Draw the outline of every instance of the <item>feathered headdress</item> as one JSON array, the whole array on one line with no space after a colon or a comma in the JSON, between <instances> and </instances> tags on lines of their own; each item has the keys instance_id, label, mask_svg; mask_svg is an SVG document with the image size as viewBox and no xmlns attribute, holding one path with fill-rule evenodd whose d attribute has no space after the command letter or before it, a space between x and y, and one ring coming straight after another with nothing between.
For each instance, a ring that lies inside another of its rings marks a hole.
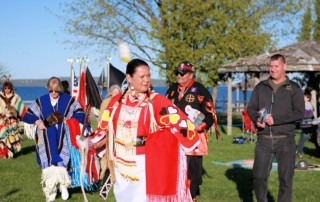
<instances>
[{"instance_id":1,"label":"feathered headdress","mask_svg":"<svg viewBox=\"0 0 320 202\"><path fill-rule=\"evenodd\" d=\"M2 90L3 94L4 92L5 87L9 87L11 89L11 93L15 94L14 93L14 89L13 85L11 81L11 76L10 74L8 75L4 75L5 80L2 86Z\"/></svg>"},{"instance_id":2,"label":"feathered headdress","mask_svg":"<svg viewBox=\"0 0 320 202\"><path fill-rule=\"evenodd\" d=\"M11 75L9 74L10 75L5 75L4 74L5 82L11 82Z\"/></svg>"}]
</instances>

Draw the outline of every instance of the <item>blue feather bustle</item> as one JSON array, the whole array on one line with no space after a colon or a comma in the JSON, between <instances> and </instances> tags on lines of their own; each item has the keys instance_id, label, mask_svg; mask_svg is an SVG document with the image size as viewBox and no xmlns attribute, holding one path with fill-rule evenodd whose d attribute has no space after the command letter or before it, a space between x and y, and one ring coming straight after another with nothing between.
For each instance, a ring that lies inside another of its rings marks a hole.
<instances>
[{"instance_id":1,"label":"blue feather bustle","mask_svg":"<svg viewBox=\"0 0 320 202\"><path fill-rule=\"evenodd\" d=\"M65 124L65 129L68 145L68 146L70 153L69 174L71 178L71 186L74 187L80 187L82 182L83 187L88 191L96 191L98 187L98 183L90 183L88 173L85 172L86 167L82 168L85 170L81 171L81 154L80 150L75 148L71 143L69 128L67 124ZM81 180L81 173L82 172L83 172L83 176Z\"/></svg>"}]
</instances>

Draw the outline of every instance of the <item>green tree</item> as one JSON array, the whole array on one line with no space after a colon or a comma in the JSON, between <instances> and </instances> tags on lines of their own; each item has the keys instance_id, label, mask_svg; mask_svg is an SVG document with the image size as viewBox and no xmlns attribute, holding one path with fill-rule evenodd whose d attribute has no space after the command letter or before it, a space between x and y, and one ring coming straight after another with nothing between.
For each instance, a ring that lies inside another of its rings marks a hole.
<instances>
[{"instance_id":1,"label":"green tree","mask_svg":"<svg viewBox=\"0 0 320 202\"><path fill-rule=\"evenodd\" d=\"M314 23L314 30L313 39L318 42L320 42L320 0L315 0L315 7L316 19Z\"/></svg>"},{"instance_id":2,"label":"green tree","mask_svg":"<svg viewBox=\"0 0 320 202\"><path fill-rule=\"evenodd\" d=\"M301 42L307 40L311 40L312 36L312 32L313 24L312 17L311 4L309 1L307 8L307 9L303 16L302 22L302 26L299 37L298 36L298 41Z\"/></svg>"},{"instance_id":3,"label":"green tree","mask_svg":"<svg viewBox=\"0 0 320 202\"><path fill-rule=\"evenodd\" d=\"M261 31L260 26L260 22L253 18L247 18L242 17L249 15L250 4L238 1L233 1L233 3L227 3L230 1L223 1L222 3L210 1L205 1L208 3L201 3L201 0L197 0L182 4L178 1L165 1L160 9L160 17L155 24L154 29L155 34L153 37L159 39L164 50L158 54L159 59L168 66L163 70L170 70L165 72L168 83L176 81L172 71L178 63L185 60L195 63L199 71L198 76L206 86L214 86L218 80L218 75L215 70L226 61L231 61L239 57L246 56L253 53L258 53L262 51L270 41L270 35Z\"/></svg>"},{"instance_id":4,"label":"green tree","mask_svg":"<svg viewBox=\"0 0 320 202\"><path fill-rule=\"evenodd\" d=\"M314 34L313 36L314 40L320 43L320 0L316 0L315 3L315 9L316 17L314 29ZM318 82L311 82L312 81L314 81L319 80L320 76L320 74L319 72L315 72L315 75L314 73L313 78L309 78L311 85L313 89L316 89L318 93L318 97L319 96L320 90L320 83ZM319 107L319 102L318 105Z\"/></svg>"},{"instance_id":5,"label":"green tree","mask_svg":"<svg viewBox=\"0 0 320 202\"><path fill-rule=\"evenodd\" d=\"M230 1L226 0L217 1L213 0L133 0L111 0L107 1L99 0L79 0L65 3L66 30L70 33L80 37L80 41L73 43L77 45L98 45L98 49L104 54L115 50L119 39L129 44L133 56L142 58L160 68L162 75L165 75L168 83L176 81L172 71L180 61L187 60L195 64L198 71L198 76L205 86L216 86L219 79L217 69L223 63L232 61L240 57L261 53L273 44L271 40L277 34L283 35L283 31L289 30L287 26L278 26L279 22L291 21L290 17L300 9L300 0L253 0L249 1L237 0Z\"/></svg>"},{"instance_id":6,"label":"green tree","mask_svg":"<svg viewBox=\"0 0 320 202\"><path fill-rule=\"evenodd\" d=\"M302 25L298 39L299 41L312 40L320 42L320 0L308 0L307 3L307 7L302 19ZM319 74L318 72L305 72L300 74L302 79L298 82L302 83L308 87L308 88L317 90L317 92L319 88L319 84L314 80L318 80ZM313 20L313 16L314 14L314 19ZM313 12L314 9L314 13Z\"/></svg>"}]
</instances>

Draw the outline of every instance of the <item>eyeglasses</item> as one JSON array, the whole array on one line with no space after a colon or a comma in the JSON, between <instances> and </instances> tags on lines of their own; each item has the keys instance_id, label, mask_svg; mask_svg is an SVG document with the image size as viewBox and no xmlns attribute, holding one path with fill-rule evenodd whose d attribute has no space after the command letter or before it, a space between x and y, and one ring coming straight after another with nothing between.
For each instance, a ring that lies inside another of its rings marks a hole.
<instances>
[{"instance_id":1,"label":"eyeglasses","mask_svg":"<svg viewBox=\"0 0 320 202\"><path fill-rule=\"evenodd\" d=\"M48 91L51 93L55 92L56 93L60 93L60 91L50 90Z\"/></svg>"},{"instance_id":2,"label":"eyeglasses","mask_svg":"<svg viewBox=\"0 0 320 202\"><path fill-rule=\"evenodd\" d=\"M182 78L185 74L186 76L186 73L184 74L178 71L175 71L175 75L178 76L179 74Z\"/></svg>"}]
</instances>

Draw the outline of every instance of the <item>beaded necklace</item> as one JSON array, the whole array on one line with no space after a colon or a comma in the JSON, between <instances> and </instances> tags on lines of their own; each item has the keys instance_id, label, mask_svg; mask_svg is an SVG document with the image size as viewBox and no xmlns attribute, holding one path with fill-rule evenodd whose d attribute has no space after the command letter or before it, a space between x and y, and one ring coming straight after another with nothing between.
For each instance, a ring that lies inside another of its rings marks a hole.
<instances>
[{"instance_id":1,"label":"beaded necklace","mask_svg":"<svg viewBox=\"0 0 320 202\"><path fill-rule=\"evenodd\" d=\"M189 88L188 87L184 88L184 90L182 93L181 90L178 86L179 99L181 99L185 94L188 90Z\"/></svg>"},{"instance_id":2,"label":"beaded necklace","mask_svg":"<svg viewBox=\"0 0 320 202\"><path fill-rule=\"evenodd\" d=\"M136 149L135 144L137 136L139 119L141 112L142 108L140 107L145 99L145 95L139 97L138 102L133 106L129 106L132 104L132 100L128 100L128 94L123 101L120 109L119 116L117 122L117 130L114 142L115 142L116 160L116 165L119 169L122 176L128 180L135 181L140 180L137 172L136 163Z\"/></svg>"}]
</instances>

